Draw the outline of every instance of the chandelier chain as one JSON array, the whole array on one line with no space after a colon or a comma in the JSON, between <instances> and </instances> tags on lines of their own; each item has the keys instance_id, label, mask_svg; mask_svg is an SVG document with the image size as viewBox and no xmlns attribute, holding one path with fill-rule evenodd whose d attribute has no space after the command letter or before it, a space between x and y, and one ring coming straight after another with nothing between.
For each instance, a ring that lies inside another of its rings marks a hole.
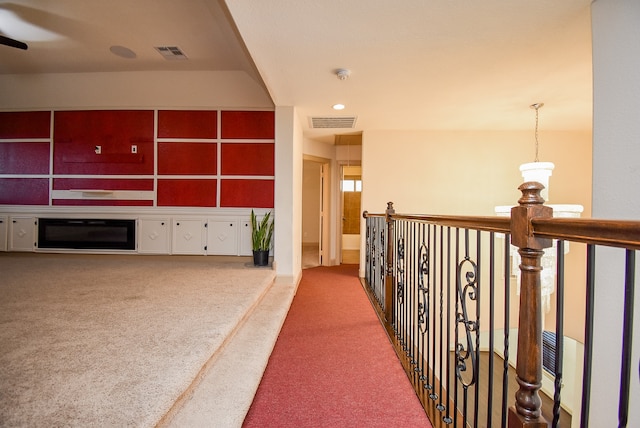
<instances>
[{"instance_id":1,"label":"chandelier chain","mask_svg":"<svg viewBox=\"0 0 640 428\"><path fill-rule=\"evenodd\" d=\"M538 127L539 119L539 114L538 110L545 104L543 103L536 103L529 106L534 109L535 109L535 135L534 133L535 139L535 157L534 162L539 162L539 155L538 157L539 149Z\"/></svg>"}]
</instances>

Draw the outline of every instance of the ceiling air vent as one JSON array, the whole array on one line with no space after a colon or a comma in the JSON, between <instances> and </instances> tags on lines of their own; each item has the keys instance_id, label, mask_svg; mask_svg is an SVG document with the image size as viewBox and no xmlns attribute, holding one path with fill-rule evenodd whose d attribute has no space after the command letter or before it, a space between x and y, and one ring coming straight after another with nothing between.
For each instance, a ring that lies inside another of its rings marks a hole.
<instances>
[{"instance_id":1,"label":"ceiling air vent","mask_svg":"<svg viewBox=\"0 0 640 428\"><path fill-rule=\"evenodd\" d=\"M165 59L170 60L186 60L187 56L182 52L180 48L176 46L160 46L155 48Z\"/></svg>"},{"instance_id":2,"label":"ceiling air vent","mask_svg":"<svg viewBox=\"0 0 640 428\"><path fill-rule=\"evenodd\" d=\"M354 128L357 117L355 116L325 116L321 117L310 117L310 127L315 129L334 128Z\"/></svg>"}]
</instances>

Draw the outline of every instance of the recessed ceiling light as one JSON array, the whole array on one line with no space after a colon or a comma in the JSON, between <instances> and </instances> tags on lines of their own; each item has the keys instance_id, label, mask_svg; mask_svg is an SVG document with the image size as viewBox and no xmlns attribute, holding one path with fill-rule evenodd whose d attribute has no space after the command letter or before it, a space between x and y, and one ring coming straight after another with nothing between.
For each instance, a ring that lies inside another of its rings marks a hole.
<instances>
[{"instance_id":1,"label":"recessed ceiling light","mask_svg":"<svg viewBox=\"0 0 640 428\"><path fill-rule=\"evenodd\" d=\"M344 106L346 105L342 104L337 103L339 104L335 104L331 107L335 110L342 110L346 107Z\"/></svg>"}]
</instances>

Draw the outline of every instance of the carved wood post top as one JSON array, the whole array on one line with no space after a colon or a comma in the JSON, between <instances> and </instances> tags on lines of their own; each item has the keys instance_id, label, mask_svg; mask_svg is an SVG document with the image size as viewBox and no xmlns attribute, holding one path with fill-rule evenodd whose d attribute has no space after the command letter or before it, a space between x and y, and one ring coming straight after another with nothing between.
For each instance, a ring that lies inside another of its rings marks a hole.
<instances>
[{"instance_id":1,"label":"carved wood post top","mask_svg":"<svg viewBox=\"0 0 640 428\"><path fill-rule=\"evenodd\" d=\"M387 221L389 221L389 216L393 214L395 214L395 210L393 206L393 202L388 202L387 204L387 208L385 212L387 216Z\"/></svg>"},{"instance_id":2,"label":"carved wood post top","mask_svg":"<svg viewBox=\"0 0 640 428\"><path fill-rule=\"evenodd\" d=\"M511 209L511 234L512 244L520 248L541 249L551 247L553 242L550 239L534 237L530 219L535 218L549 218L553 217L553 209L543 205L545 200L541 197L540 192L544 187L541 183L535 182L527 182L520 185L518 189L522 192L522 196L518 201L519 205Z\"/></svg>"}]
</instances>

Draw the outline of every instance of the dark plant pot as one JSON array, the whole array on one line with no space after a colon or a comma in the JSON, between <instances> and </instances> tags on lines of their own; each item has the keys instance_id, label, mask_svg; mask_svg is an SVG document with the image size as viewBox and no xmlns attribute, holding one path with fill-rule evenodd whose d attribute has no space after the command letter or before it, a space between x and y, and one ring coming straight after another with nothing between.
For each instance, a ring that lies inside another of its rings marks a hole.
<instances>
[{"instance_id":1,"label":"dark plant pot","mask_svg":"<svg viewBox=\"0 0 640 428\"><path fill-rule=\"evenodd\" d=\"M267 250L255 250L253 251L253 255L254 265L257 266L268 266L269 258L269 251Z\"/></svg>"}]
</instances>

